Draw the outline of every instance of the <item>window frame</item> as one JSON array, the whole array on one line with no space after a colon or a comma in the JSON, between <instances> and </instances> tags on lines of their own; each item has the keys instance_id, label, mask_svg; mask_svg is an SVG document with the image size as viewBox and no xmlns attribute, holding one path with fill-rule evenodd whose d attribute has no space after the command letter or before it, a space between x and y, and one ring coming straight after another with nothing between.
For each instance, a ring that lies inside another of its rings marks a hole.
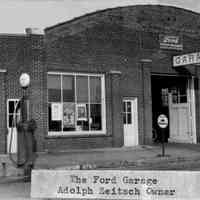
<instances>
[{"instance_id":1,"label":"window frame","mask_svg":"<svg viewBox=\"0 0 200 200\"><path fill-rule=\"evenodd\" d=\"M101 79L101 106L101 112L102 118L101 116L102 124L102 130L97 130L99 131L94 130L90 130L78 131L77 130L73 131L63 131L63 114L62 117L62 124L61 131L49 131L49 112L47 112L48 120L47 119L48 136L79 136L86 135L90 136L97 135L105 135L106 133L106 110L105 91L105 75L103 74L89 73L69 72L58 72L51 71L47 72L47 81L49 75L57 75L61 76L61 102L56 102L62 104L62 114L63 112L63 91L62 93L63 87L63 76L67 75L72 76L74 76L75 83L74 84L75 88L76 88L76 77L79 76L86 76L88 79L89 82L89 77L100 77ZM77 93L76 89L75 89L74 93L75 97L75 120L76 122L77 109L77 105L78 105L76 100L77 98ZM53 102L49 102L48 95L48 85L47 87L47 106L48 104ZM89 93L89 101L88 101L91 105L90 98L90 91ZM88 84L88 90L90 86Z\"/></svg>"},{"instance_id":2,"label":"window frame","mask_svg":"<svg viewBox=\"0 0 200 200\"><path fill-rule=\"evenodd\" d=\"M19 103L20 99L14 98L16 99L12 98L11 99L7 99L7 117L6 115L7 119L7 128L10 129L12 128L12 126L9 126L9 117L13 115L13 116L16 115L14 116L19 117L20 120L21 115L20 111L19 113L10 113L9 110L9 102L14 102L14 108L16 105L16 103ZM16 122L13 127L13 128L16 128Z\"/></svg>"}]
</instances>

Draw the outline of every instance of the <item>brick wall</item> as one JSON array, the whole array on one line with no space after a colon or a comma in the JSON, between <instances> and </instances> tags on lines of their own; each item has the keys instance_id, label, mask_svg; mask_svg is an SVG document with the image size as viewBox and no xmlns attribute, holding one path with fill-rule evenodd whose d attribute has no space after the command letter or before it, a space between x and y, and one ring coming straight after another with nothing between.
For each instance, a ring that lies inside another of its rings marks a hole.
<instances>
[{"instance_id":1,"label":"brick wall","mask_svg":"<svg viewBox=\"0 0 200 200\"><path fill-rule=\"evenodd\" d=\"M102 147L109 146L118 147L123 145L122 98L127 96L134 97L138 97L140 107L139 110L139 114L141 117L140 110L143 106L141 82L142 78L140 66L137 63L137 59L133 58L133 54L137 55L138 42L137 33L128 31L126 29L116 28L116 24L112 25L95 26L90 30L85 31L73 37L68 36L68 35L56 38L47 39L47 70L50 71L79 72L94 73L104 73L106 80L106 125L107 131L105 136L92 137L92 136L81 138L83 137L62 137L62 140L55 137L47 137L46 142L46 148L51 149L54 142L54 148L61 149L71 147L69 148L94 147ZM139 120L139 134L142 135L143 125L141 118ZM109 73L113 70L120 71L122 75L113 75ZM122 39L120 36L122 34Z\"/></svg>"},{"instance_id":2,"label":"brick wall","mask_svg":"<svg viewBox=\"0 0 200 200\"><path fill-rule=\"evenodd\" d=\"M5 153L6 147L6 132L7 134L6 127L6 122L5 124L6 118L6 101L5 84L5 74L7 73L3 72L0 72L0 89L1 93L0 98L0 111L1 115L0 122L0 153Z\"/></svg>"},{"instance_id":3,"label":"brick wall","mask_svg":"<svg viewBox=\"0 0 200 200\"><path fill-rule=\"evenodd\" d=\"M30 48L30 53L31 59L30 57L31 67L30 76L32 77L31 82L30 90L31 114L31 118L35 119L37 123L37 130L36 128L35 136L37 140L37 151L43 151L44 147L44 132L45 134L47 128L46 125L45 121L47 106L47 94L45 88L44 90L46 83L47 85L46 76L45 56L44 45L44 40L43 36L39 35L31 35L28 37Z\"/></svg>"},{"instance_id":4,"label":"brick wall","mask_svg":"<svg viewBox=\"0 0 200 200\"><path fill-rule=\"evenodd\" d=\"M44 100L40 100L45 97L42 93L43 89L44 73L42 72L43 68L43 63L42 58L39 53L33 50L36 48L35 45L39 41L43 40L42 36L35 36L35 39L31 36L21 35L0 35L0 51L1 55L0 60L0 69L5 69L7 73L0 73L0 85L1 89L0 100L1 104L0 105L1 118L0 127L0 139L1 137L0 146L0 153L6 153L6 149L7 121L7 117L6 119L7 112L6 108L8 99L21 99L23 92L19 83L19 78L21 73L25 72L30 74L31 78L31 86L27 89L26 94L28 94L30 98L30 106L32 109L30 114L36 119L39 126L37 133L39 150L42 150L41 144L42 142L41 137L39 137L43 131L43 126L38 123L42 121L40 116L39 120L36 113L39 113L39 115L42 115L44 106L43 105ZM39 105L39 110L35 108Z\"/></svg>"}]
</instances>

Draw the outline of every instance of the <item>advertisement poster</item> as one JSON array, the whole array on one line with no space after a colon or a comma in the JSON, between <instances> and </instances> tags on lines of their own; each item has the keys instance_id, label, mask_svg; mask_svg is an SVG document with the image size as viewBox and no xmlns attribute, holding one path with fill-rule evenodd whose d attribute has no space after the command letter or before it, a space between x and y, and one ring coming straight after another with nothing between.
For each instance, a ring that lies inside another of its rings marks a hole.
<instances>
[{"instance_id":1,"label":"advertisement poster","mask_svg":"<svg viewBox=\"0 0 200 200\"><path fill-rule=\"evenodd\" d=\"M62 107L61 103L52 103L51 106L51 112L52 120L54 121L58 121L62 120Z\"/></svg>"},{"instance_id":2,"label":"advertisement poster","mask_svg":"<svg viewBox=\"0 0 200 200\"><path fill-rule=\"evenodd\" d=\"M86 104L78 104L77 107L77 120L83 121L87 121L87 115Z\"/></svg>"},{"instance_id":3,"label":"advertisement poster","mask_svg":"<svg viewBox=\"0 0 200 200\"><path fill-rule=\"evenodd\" d=\"M75 104L73 103L63 103L63 124L64 128L68 128L75 127Z\"/></svg>"}]
</instances>

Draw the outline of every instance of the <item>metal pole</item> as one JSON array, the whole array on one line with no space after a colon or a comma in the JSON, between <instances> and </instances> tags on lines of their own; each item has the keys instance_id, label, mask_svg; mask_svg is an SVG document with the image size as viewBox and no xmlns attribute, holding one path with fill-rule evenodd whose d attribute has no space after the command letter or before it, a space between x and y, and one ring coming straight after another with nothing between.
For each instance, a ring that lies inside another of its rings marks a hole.
<instances>
[{"instance_id":1,"label":"metal pole","mask_svg":"<svg viewBox=\"0 0 200 200\"><path fill-rule=\"evenodd\" d=\"M162 157L166 156L165 155L165 143L164 145L165 141L165 128L161 128L162 140Z\"/></svg>"}]
</instances>

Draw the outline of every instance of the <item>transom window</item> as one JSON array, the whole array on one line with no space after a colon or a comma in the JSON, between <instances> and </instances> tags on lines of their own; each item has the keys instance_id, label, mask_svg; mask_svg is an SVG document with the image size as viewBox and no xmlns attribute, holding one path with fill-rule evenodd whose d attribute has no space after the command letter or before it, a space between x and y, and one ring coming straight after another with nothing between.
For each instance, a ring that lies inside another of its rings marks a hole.
<instances>
[{"instance_id":1,"label":"transom window","mask_svg":"<svg viewBox=\"0 0 200 200\"><path fill-rule=\"evenodd\" d=\"M87 133L85 134L101 133L105 133L105 95L104 76L102 75L87 74L71 73L48 73L47 86L48 84L48 126L49 134L74 134L78 133L82 134Z\"/></svg>"}]
</instances>

